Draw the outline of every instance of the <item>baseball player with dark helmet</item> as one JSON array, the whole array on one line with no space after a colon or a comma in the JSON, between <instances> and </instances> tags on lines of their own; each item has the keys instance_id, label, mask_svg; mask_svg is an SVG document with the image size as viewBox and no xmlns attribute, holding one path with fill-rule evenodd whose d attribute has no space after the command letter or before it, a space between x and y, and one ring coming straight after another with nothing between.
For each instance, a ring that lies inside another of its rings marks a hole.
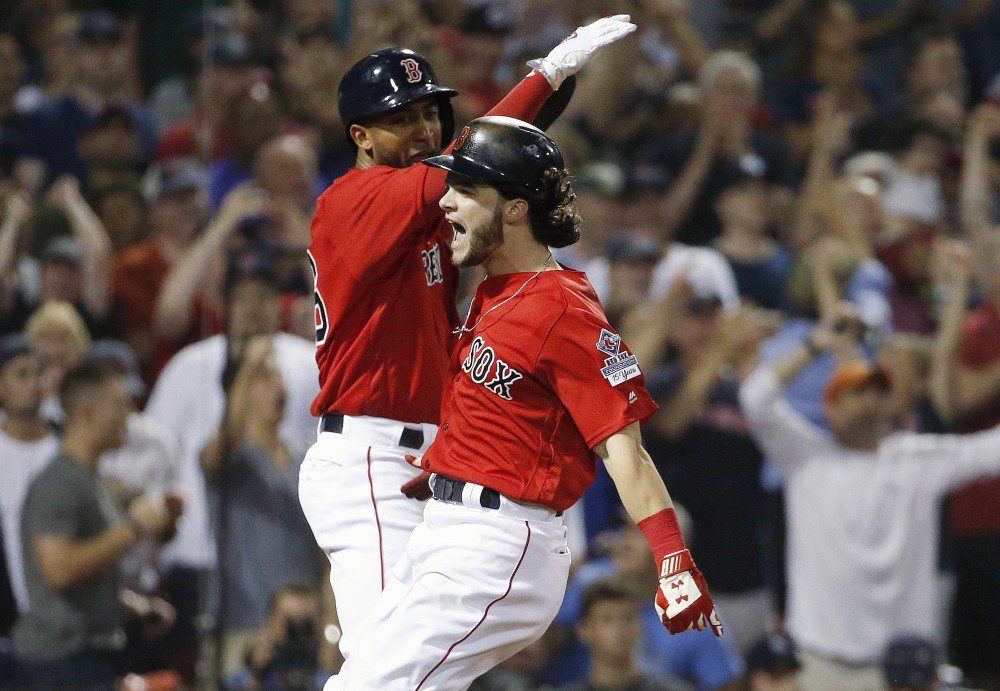
<instances>
[{"instance_id":1,"label":"baseball player with dark helmet","mask_svg":"<svg viewBox=\"0 0 1000 691\"><path fill-rule=\"evenodd\" d=\"M331 561L331 578L342 630L340 649L349 658L354 640L388 580L413 528L420 522L429 490L426 479L406 462L405 454L423 454L437 434L443 388L458 318L455 305L458 274L449 258L450 231L438 203L446 188L445 171L415 164L439 153L453 135L454 117L450 100L457 92L439 84L431 65L419 53L391 47L364 57L348 70L340 83L339 106L347 136L357 152L355 166L319 197L308 251L315 279L315 335L321 390L311 409L320 420L317 442L307 453L300 472L300 499L315 536ZM542 59L529 63L534 69L490 112L546 122L556 116L566 100L553 95L598 49L635 29L625 15L603 19L581 28Z\"/></svg>"},{"instance_id":2,"label":"baseball player with dark helmet","mask_svg":"<svg viewBox=\"0 0 1000 691\"><path fill-rule=\"evenodd\" d=\"M456 266L480 265L486 270L450 361L437 437L423 457L407 459L429 473L433 497L380 597L376 614L331 688L358 690L465 689L480 675L540 637L554 618L565 592L570 562L562 513L579 500L596 475L596 456L602 457L628 512L648 538L660 576L654 603L670 633L709 628L723 634L706 583L685 546L667 490L641 442L639 427L658 408L647 393L637 359L610 325L584 273L560 267L549 248L571 245L579 236L574 194L560 150L545 133L529 124L509 117L482 117L462 129L452 153L425 159L426 166L447 171L448 190L439 203L451 228L451 258Z\"/></svg>"}]
</instances>

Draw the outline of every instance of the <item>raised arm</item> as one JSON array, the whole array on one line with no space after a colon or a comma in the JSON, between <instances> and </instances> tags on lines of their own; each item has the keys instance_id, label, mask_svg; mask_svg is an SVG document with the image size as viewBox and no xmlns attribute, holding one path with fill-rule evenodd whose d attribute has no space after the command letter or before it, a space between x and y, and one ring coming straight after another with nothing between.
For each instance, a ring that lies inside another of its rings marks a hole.
<instances>
[{"instance_id":1,"label":"raised arm","mask_svg":"<svg viewBox=\"0 0 1000 691\"><path fill-rule=\"evenodd\" d=\"M977 108L970 119L965 146L960 198L960 208L961 220L974 243L978 244L991 230L989 213L990 195L990 163L989 146L992 140L1000 135L1000 107L993 104L983 104Z\"/></svg>"},{"instance_id":2,"label":"raised arm","mask_svg":"<svg viewBox=\"0 0 1000 691\"><path fill-rule=\"evenodd\" d=\"M158 297L153 322L156 334L167 339L175 339L188 330L193 314L193 298L208 287L208 277L213 275L213 269L223 254L229 240L244 219L261 214L262 200L260 192L247 185L241 185L227 195L218 213L194 243L172 267Z\"/></svg>"},{"instance_id":3,"label":"raised arm","mask_svg":"<svg viewBox=\"0 0 1000 691\"><path fill-rule=\"evenodd\" d=\"M11 295L16 283L18 252L20 235L27 224L31 214L31 208L26 196L19 193L13 193L7 198L2 221L0 225L0 314L8 308Z\"/></svg>"},{"instance_id":4,"label":"raised arm","mask_svg":"<svg viewBox=\"0 0 1000 691\"><path fill-rule=\"evenodd\" d=\"M929 392L931 401L938 414L946 421L953 421L955 417L955 403L960 397L956 395L957 363L958 352L970 289L970 264L969 247L959 243L951 243L938 248L939 273L937 291L943 302L940 314L929 376Z\"/></svg>"},{"instance_id":5,"label":"raised arm","mask_svg":"<svg viewBox=\"0 0 1000 691\"><path fill-rule=\"evenodd\" d=\"M740 391L740 405L749 422L755 438L770 458L787 472L796 469L805 456L805 451L823 446L828 443L821 430L793 409L783 397L784 389L807 365L823 352L849 352L854 343L847 330L836 327L847 307L842 307L837 313L815 328L805 344L795 349L772 365L759 367L743 384Z\"/></svg>"},{"instance_id":6,"label":"raised arm","mask_svg":"<svg viewBox=\"0 0 1000 691\"><path fill-rule=\"evenodd\" d=\"M662 221L660 225L660 236L665 241L671 240L676 231L689 215L696 200L711 169L715 156L719 149L724 129L724 121L727 116L727 108L725 99L709 93L703 107L701 122L692 153L685 162L676 182L672 186L665 197L661 206L662 212Z\"/></svg>"},{"instance_id":7,"label":"raised arm","mask_svg":"<svg viewBox=\"0 0 1000 691\"><path fill-rule=\"evenodd\" d=\"M683 539L669 494L649 455L642 446L639 423L635 422L600 443L594 450L605 464L627 511L649 541L660 575L660 583L655 602L662 621L671 634L687 630L711 628L715 636L721 636L723 631L703 577L696 567Z\"/></svg>"},{"instance_id":8,"label":"raised arm","mask_svg":"<svg viewBox=\"0 0 1000 691\"><path fill-rule=\"evenodd\" d=\"M520 82L496 105L486 114L492 116L505 116L532 122L555 91L559 89L567 78L577 74L598 50L632 33L637 27L629 21L629 15L616 15L611 17L605 17L578 29L554 48L546 57L528 61L533 71ZM426 206L436 206L445 191L446 170L433 169L419 172L423 177L423 199ZM450 151L454 144L447 146L446 152Z\"/></svg>"},{"instance_id":9,"label":"raised arm","mask_svg":"<svg viewBox=\"0 0 1000 691\"><path fill-rule=\"evenodd\" d=\"M709 51L698 31L689 20L689 15L691 4L689 0L646 0L645 4L652 13L663 36L672 43L686 72L691 75L697 75L709 55Z\"/></svg>"},{"instance_id":10,"label":"raised arm","mask_svg":"<svg viewBox=\"0 0 1000 691\"><path fill-rule=\"evenodd\" d=\"M110 306L110 276L113 248L109 237L101 221L80 193L79 182L71 176L64 176L54 183L50 192L50 198L65 214L70 224L73 235L80 243L84 251L82 301L92 316L102 318L108 313Z\"/></svg>"}]
</instances>

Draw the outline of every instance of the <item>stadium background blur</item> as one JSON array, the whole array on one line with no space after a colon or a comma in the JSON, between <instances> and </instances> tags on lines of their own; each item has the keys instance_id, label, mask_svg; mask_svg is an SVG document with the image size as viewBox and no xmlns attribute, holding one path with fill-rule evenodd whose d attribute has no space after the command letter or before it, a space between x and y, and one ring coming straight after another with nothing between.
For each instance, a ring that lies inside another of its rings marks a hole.
<instances>
[{"instance_id":1,"label":"stadium background blur","mask_svg":"<svg viewBox=\"0 0 1000 691\"><path fill-rule=\"evenodd\" d=\"M670 637L633 604L632 588L652 594L653 564L623 517L605 473L571 516L576 567L565 607L544 639L477 683L484 689L611 688L609 669L630 680L633 662L651 688L777 688L795 675L794 650L780 632L785 592L783 479L754 442L736 394L741 376L803 343L817 321L847 300L862 318L857 347L891 374L894 425L901 430L937 433L985 430L1000 421L1000 242L992 225L1000 143L1000 77L1000 3L989 0L557 0L235 0L229 4L188 0L9 0L0 6L0 336L23 332L44 355L42 416L58 427L62 415L54 393L63 374L91 349L114 360L125 373L146 431L101 468L123 503L146 492L175 490L186 500L177 545L151 546L122 565L136 591L162 595L174 607L172 631L149 640L131 630L127 671L175 670L190 681L223 658L233 688L310 684L287 670L336 669L328 589L295 500L294 471L308 440L310 420L289 428L313 386L275 378L260 356L227 363L221 347L200 370L185 348L282 332L312 341L313 281L305 255L314 198L354 162L337 111L337 86L344 69L364 53L390 44L413 48L431 60L442 84L455 87L458 123L482 114L525 73L524 63L594 16L630 11L640 31L596 58L580 79L573 102L551 131L568 159L584 218L582 241L556 257L587 272L611 320L633 346L663 411L646 430L647 445L676 500L686 508L693 550L715 594L729 634L722 644L698 635ZM899 643L912 673L922 644L963 671L976 688L1000 688L1000 484L980 481L941 504L937 596L947 613L928 642ZM820 357L786 391L793 408L822 426L821 395L835 364ZM223 481L201 452L210 437L274 450ZM31 473L15 446L4 444L3 484L26 486ZM234 409L269 412L276 424L262 431L250 419L219 420L222 383ZM17 531L4 524L5 570L19 568ZM273 351L286 370L304 362L297 343ZM3 521L19 514L24 489L3 494ZM269 501L238 485L258 470ZM5 630L18 615L8 595ZM468 300L478 278L470 271L463 293ZM211 652L212 640L234 656Z\"/></svg>"}]
</instances>

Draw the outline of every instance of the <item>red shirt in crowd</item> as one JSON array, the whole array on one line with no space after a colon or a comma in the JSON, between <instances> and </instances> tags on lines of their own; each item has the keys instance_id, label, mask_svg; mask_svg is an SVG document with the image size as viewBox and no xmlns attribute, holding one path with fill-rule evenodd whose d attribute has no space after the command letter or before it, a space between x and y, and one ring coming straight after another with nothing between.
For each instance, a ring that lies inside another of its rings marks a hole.
<instances>
[{"instance_id":1,"label":"red shirt in crowd","mask_svg":"<svg viewBox=\"0 0 1000 691\"><path fill-rule=\"evenodd\" d=\"M976 481L952 495L950 510L952 532L959 535L988 534L1000 534L1000 478ZM962 341L959 357L962 366L972 369L980 369L1000 363L1000 311L995 304L985 303L967 315L963 328ZM1000 394L988 406L959 422L960 432L973 432L992 428L1000 423Z\"/></svg>"},{"instance_id":2,"label":"red shirt in crowd","mask_svg":"<svg viewBox=\"0 0 1000 691\"><path fill-rule=\"evenodd\" d=\"M487 486L513 499L545 505L555 510L564 510L579 500L596 475L594 447L635 421L646 421L658 408L648 394L637 361L607 321L596 295L582 271L546 271L535 277L524 272L487 278L479 287L467 321L471 330L463 334L453 355L446 384L439 433L422 460L425 470Z\"/></svg>"},{"instance_id":3,"label":"red shirt in crowd","mask_svg":"<svg viewBox=\"0 0 1000 691\"><path fill-rule=\"evenodd\" d=\"M316 416L329 412L378 417L413 423L437 423L457 315L455 306L458 274L451 264L449 247L452 233L438 204L446 189L446 171L421 165L401 169L384 166L350 170L321 195L312 226L309 253L315 276L317 362L319 366L321 390L311 409ZM532 120L553 92L544 77L534 72L524 79L489 113Z\"/></svg>"},{"instance_id":4,"label":"red shirt in crowd","mask_svg":"<svg viewBox=\"0 0 1000 691\"><path fill-rule=\"evenodd\" d=\"M119 322L116 326L117 333L135 347L140 360L143 364L143 378L150 387L167 361L182 348L222 329L223 320L218 311L206 305L199 295L193 298L191 324L181 338L174 340L149 338L154 331L153 322L157 300L172 267L163 255L155 238L128 248L114 259L111 280L113 297Z\"/></svg>"}]
</instances>

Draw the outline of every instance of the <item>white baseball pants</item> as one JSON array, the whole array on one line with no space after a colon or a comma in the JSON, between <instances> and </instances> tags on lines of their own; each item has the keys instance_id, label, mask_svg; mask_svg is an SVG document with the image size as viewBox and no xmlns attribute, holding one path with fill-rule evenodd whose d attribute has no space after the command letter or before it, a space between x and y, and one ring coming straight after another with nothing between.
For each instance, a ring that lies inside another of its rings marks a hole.
<instances>
[{"instance_id":1,"label":"white baseball pants","mask_svg":"<svg viewBox=\"0 0 1000 691\"><path fill-rule=\"evenodd\" d=\"M404 455L421 455L433 440L436 430L434 425L421 425L425 442L421 450L397 446L403 423L375 418L346 417L342 433L321 432L316 443L308 450L300 469L299 488L300 503L317 541L331 562L331 581L342 633L338 647L345 658L349 656L360 626L372 615L378 598L389 579L392 567L402 556L411 532L422 519L425 502L404 497L399 488L421 473L405 461Z\"/></svg>"},{"instance_id":2,"label":"white baseball pants","mask_svg":"<svg viewBox=\"0 0 1000 691\"><path fill-rule=\"evenodd\" d=\"M457 691L468 688L476 678L541 637L555 616L565 593L571 557L562 518L547 509L516 503L502 497L500 509L480 508L476 485L468 485L461 504L430 500L425 508L424 520L414 531L379 600L374 618L368 621L341 673L326 684L325 691Z\"/></svg>"}]
</instances>

